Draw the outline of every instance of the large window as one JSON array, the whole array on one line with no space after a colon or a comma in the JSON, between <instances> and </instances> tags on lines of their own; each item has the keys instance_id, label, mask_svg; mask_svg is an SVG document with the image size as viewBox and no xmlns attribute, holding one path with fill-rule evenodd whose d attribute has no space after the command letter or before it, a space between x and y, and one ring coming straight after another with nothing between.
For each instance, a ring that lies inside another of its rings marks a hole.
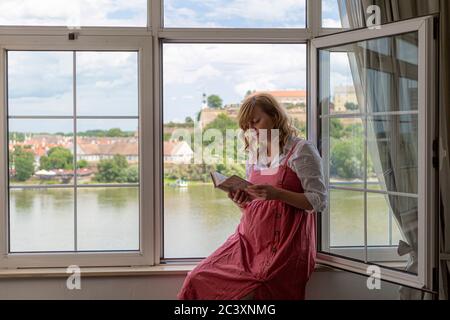
<instances>
[{"instance_id":1,"label":"large window","mask_svg":"<svg viewBox=\"0 0 450 320\"><path fill-rule=\"evenodd\" d=\"M223 147L223 154L227 155L227 130L238 130L237 115L241 102L249 93L262 90L271 92L285 108L304 138L306 134L306 46L302 44L177 44L168 43L163 45L164 113L164 258L199 257L207 256L233 233L241 217L241 212L223 191L214 189L209 173L213 169L228 175L235 174L245 177L245 164L239 161L237 144L230 147L237 150L231 153L231 159L224 156L219 158L213 163L202 156L200 161L194 161L195 148L206 148L215 129ZM194 143L194 130L201 133L202 144ZM178 137L188 135L186 141L179 141Z\"/></svg>"},{"instance_id":2,"label":"large window","mask_svg":"<svg viewBox=\"0 0 450 320\"><path fill-rule=\"evenodd\" d=\"M433 176L431 172L429 126L431 103L429 99L430 21L425 19L387 25L381 29L361 29L325 36L330 33L365 27L366 1L310 0L257 1L102 0L54 1L2 0L0 6L0 119L4 127L0 134L0 202L0 267L63 267L73 264L84 266L128 266L195 262L207 256L234 232L242 215L222 191L214 189L209 176L209 170L245 175L238 138L227 136L227 131L238 134L236 118L243 99L253 91L270 91L284 107L302 136L316 144L322 156L329 190L328 207L318 215L320 252L318 262L366 274L367 263L379 263L387 280L415 286L429 285L429 246L431 202L427 195ZM210 149L214 141L220 141L218 149Z\"/></svg>"},{"instance_id":3,"label":"large window","mask_svg":"<svg viewBox=\"0 0 450 320\"><path fill-rule=\"evenodd\" d=\"M139 250L139 162L137 52L7 51L8 120L10 201L10 252L46 251Z\"/></svg>"}]
</instances>

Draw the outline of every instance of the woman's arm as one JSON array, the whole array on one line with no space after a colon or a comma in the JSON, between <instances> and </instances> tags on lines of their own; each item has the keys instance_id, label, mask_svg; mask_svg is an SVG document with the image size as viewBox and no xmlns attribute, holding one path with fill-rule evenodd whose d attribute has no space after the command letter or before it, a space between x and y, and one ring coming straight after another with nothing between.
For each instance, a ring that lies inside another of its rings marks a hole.
<instances>
[{"instance_id":1,"label":"woman's arm","mask_svg":"<svg viewBox=\"0 0 450 320\"><path fill-rule=\"evenodd\" d=\"M279 200L297 208L307 210L312 210L313 208L304 193L300 193L287 190L280 188L274 187L267 184L261 185L253 185L249 186L246 190L248 194L258 199L267 200Z\"/></svg>"}]
</instances>

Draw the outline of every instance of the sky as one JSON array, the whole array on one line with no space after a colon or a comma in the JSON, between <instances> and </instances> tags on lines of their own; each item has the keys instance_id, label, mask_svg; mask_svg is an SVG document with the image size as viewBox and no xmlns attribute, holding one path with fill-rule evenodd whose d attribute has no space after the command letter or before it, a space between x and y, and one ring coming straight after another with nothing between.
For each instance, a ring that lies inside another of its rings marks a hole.
<instances>
[{"instance_id":1,"label":"sky","mask_svg":"<svg viewBox=\"0 0 450 320\"><path fill-rule=\"evenodd\" d=\"M298 90L306 88L306 45L298 44L165 44L163 48L163 77L164 121L184 121L186 116L195 117L202 105L202 93L219 95L226 104L241 102L247 90ZM9 115L73 115L73 74L74 52L8 52ZM76 52L77 115L97 115L138 116L138 57L136 52ZM285 27L300 28L305 26L305 0L278 0L275 6L273 0L166 0L164 4L165 14L165 26L170 27L265 27L280 28ZM35 0L0 0L0 25L70 25L93 26L146 26L146 0L40 0L38 7ZM324 0L323 13L325 26L339 26L337 0ZM135 120L118 122L110 121L90 125L108 129L111 125L122 126L124 130L135 130ZM14 127L42 131L41 122L35 121L25 124L25 120L16 121ZM349 77L345 66L336 65L334 79L340 82ZM346 62L343 56L342 63Z\"/></svg>"}]
</instances>

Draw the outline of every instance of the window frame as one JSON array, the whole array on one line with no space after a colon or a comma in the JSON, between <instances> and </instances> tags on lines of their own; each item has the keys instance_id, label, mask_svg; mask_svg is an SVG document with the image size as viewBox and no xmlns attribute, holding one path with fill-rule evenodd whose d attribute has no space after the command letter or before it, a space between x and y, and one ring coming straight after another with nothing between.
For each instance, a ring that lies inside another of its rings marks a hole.
<instances>
[{"instance_id":1,"label":"window frame","mask_svg":"<svg viewBox=\"0 0 450 320\"><path fill-rule=\"evenodd\" d=\"M319 79L319 65L318 52L321 48L332 47L350 43L417 31L419 39L419 98L418 120L419 126L418 149L419 162L418 199L418 274L415 275L379 265L382 279L407 286L428 290L433 290L433 269L435 265L436 254L435 235L435 218L436 206L434 199L436 172L432 165L432 159L433 155L432 146L435 135L433 131L435 120L433 112L436 100L434 92L435 71L431 60L435 55L435 45L433 37L434 20L432 16L427 16L384 25L379 29L358 29L313 39L311 45L311 56L312 64L317 71L311 78L312 87L311 96L317 96L311 102L311 109L314 114L314 120L311 124L313 132L311 136L318 140L320 134L319 130L321 126L318 114L319 99L318 95ZM361 248L355 247L342 249L336 249L335 254L318 250L317 258L318 262L330 266L347 270L361 274L367 274L367 267L377 263L366 261L358 261L353 257L364 255ZM329 232L329 223L321 221L319 234ZM391 251L396 249L382 246L379 250L386 250L389 255L395 255ZM329 206L320 218L329 218ZM350 257L338 256L337 254L345 252L349 253ZM327 157L326 152L321 152L325 162ZM325 172L327 184L329 172ZM377 255L377 249L373 248L373 254ZM329 145L325 143L323 148L327 149ZM318 238L319 243L322 244L322 239Z\"/></svg>"},{"instance_id":2,"label":"window frame","mask_svg":"<svg viewBox=\"0 0 450 320\"><path fill-rule=\"evenodd\" d=\"M52 35L48 36L28 35L0 36L0 74L4 75L0 79L0 121L5 129L7 128L8 119L7 114L6 69L6 52L16 50L37 51L41 50L50 51L137 51L139 64L138 76L139 106L139 167L140 171L139 192L139 210L140 218L139 235L140 251L110 251L50 252L8 253L9 199L7 146L9 142L6 130L0 130L0 140L5 147L0 150L0 178L2 182L0 186L0 203L4 204L0 207L0 268L39 267L65 267L70 265L89 266L126 266L149 265L153 264L153 252L154 240L151 235L143 230L152 230L154 226L152 216L153 196L153 186L150 182L152 175L152 165L144 166L143 163L152 163L153 153L153 148L151 127L142 125L153 121L152 108L152 78L148 76L152 74L152 44L148 37L138 36L109 36L85 35L81 36L75 41L67 40L67 31L65 35Z\"/></svg>"}]
</instances>

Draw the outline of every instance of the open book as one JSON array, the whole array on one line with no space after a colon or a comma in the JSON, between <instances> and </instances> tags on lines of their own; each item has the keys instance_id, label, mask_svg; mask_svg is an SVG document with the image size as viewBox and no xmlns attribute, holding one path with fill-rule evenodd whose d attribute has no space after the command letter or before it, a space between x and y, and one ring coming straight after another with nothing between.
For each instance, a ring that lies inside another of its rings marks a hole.
<instances>
[{"instance_id":1,"label":"open book","mask_svg":"<svg viewBox=\"0 0 450 320\"><path fill-rule=\"evenodd\" d=\"M233 176L228 177L217 172L210 172L211 176L213 182L215 187L220 189L226 191L226 192L233 191L233 192L239 189L244 189L248 186L253 184L250 182L236 175L231 175Z\"/></svg>"}]
</instances>

